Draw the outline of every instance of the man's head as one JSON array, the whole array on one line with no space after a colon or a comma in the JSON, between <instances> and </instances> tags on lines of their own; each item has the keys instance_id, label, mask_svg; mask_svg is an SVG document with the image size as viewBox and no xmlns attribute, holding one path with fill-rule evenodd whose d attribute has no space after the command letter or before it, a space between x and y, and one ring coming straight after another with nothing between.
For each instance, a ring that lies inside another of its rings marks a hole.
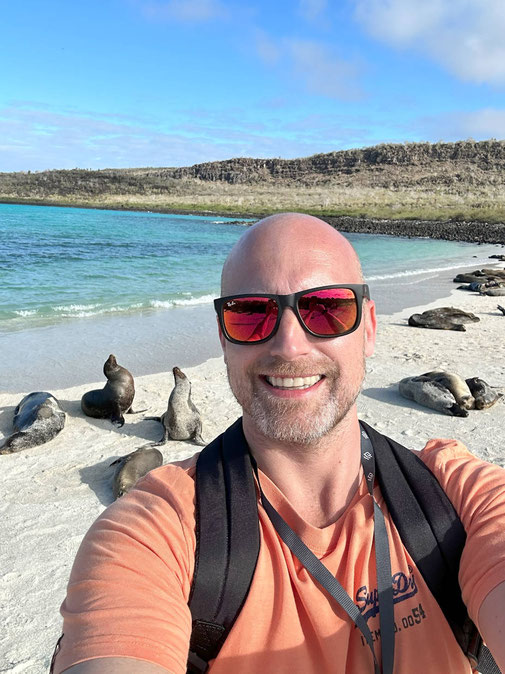
<instances>
[{"instance_id":1,"label":"man's head","mask_svg":"<svg viewBox=\"0 0 505 674\"><path fill-rule=\"evenodd\" d=\"M314 443L334 429L353 407L363 379L365 357L372 354L375 337L375 316L373 302L364 300L361 322L354 331L339 337L320 337L308 334L291 308L284 309L276 333L263 343L237 344L227 341L220 327L220 336L232 391L243 409L245 427L277 442L302 445ZM359 284L363 282L358 258L350 243L332 227L317 218L299 214L279 214L264 219L248 229L231 251L224 265L222 276L222 296L256 293L289 294L317 287L340 284Z\"/></svg>"}]
</instances>

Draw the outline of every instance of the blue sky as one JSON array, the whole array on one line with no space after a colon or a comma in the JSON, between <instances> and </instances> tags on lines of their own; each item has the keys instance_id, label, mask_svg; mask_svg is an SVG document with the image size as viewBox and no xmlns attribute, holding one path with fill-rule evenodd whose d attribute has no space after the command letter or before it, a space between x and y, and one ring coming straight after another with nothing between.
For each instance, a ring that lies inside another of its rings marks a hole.
<instances>
[{"instance_id":1,"label":"blue sky","mask_svg":"<svg viewBox=\"0 0 505 674\"><path fill-rule=\"evenodd\" d=\"M21 0L0 2L0 171L185 165L240 156L290 158L386 142L505 138L505 0L189 0Z\"/></svg>"}]
</instances>

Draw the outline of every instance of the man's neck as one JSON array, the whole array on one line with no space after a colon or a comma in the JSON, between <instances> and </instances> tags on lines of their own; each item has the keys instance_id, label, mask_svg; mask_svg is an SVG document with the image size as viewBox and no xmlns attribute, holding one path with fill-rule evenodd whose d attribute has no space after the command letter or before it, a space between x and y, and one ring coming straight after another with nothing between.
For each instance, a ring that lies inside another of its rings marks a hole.
<instances>
[{"instance_id":1,"label":"man's neck","mask_svg":"<svg viewBox=\"0 0 505 674\"><path fill-rule=\"evenodd\" d=\"M244 432L250 448L260 470L268 476L290 502L301 517L311 525L322 528L336 521L348 506L359 485L360 473L360 430L355 406L354 405L343 420L328 434L312 445L288 445L273 441L260 434L249 418L244 415Z\"/></svg>"}]
</instances>

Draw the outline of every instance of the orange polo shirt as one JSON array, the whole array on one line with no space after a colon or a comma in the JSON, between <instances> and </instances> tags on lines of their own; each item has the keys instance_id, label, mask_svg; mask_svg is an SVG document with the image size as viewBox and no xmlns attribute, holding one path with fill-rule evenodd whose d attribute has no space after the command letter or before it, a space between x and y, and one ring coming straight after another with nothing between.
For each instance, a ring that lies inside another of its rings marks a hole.
<instances>
[{"instance_id":1,"label":"orange polo shirt","mask_svg":"<svg viewBox=\"0 0 505 674\"><path fill-rule=\"evenodd\" d=\"M194 497L194 458L160 467L141 480L136 488L106 509L86 535L77 554L62 609L64 635L55 665L56 674L81 661L102 657L129 657L159 664L173 674L185 674L192 619L187 604L193 574L195 542ZM336 603L324 593L279 537L259 503L261 546L256 570L245 605L210 670L211 674L336 674L361 674L374 671L370 651L360 632ZM481 602L492 589L505 580L505 470L473 457L463 445L451 440L431 440L420 456L435 474L457 510L468 536L461 561L459 581L471 617L476 623ZM395 672L399 674L464 674L472 671L442 613L402 543L378 488L375 493L385 516L390 543L396 631ZM379 616L377 610L375 557L373 547L373 506L363 479L349 506L336 523L322 529L315 528L299 517L285 497L266 476L260 473L261 485L271 503L338 580L361 609L375 640L376 653L380 660Z\"/></svg>"}]
</instances>

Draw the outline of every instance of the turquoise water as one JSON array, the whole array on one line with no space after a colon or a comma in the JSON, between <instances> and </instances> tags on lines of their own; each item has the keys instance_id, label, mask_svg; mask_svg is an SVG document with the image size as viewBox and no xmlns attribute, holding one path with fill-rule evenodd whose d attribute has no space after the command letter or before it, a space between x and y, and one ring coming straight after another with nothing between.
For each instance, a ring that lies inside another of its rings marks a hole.
<instances>
[{"instance_id":1,"label":"turquoise water","mask_svg":"<svg viewBox=\"0 0 505 674\"><path fill-rule=\"evenodd\" d=\"M230 248L243 232L246 225L236 224L229 218L15 205L0 205L0 331L7 332L60 323L68 320L118 314L149 312L180 306L207 304L219 293L220 268ZM407 283L422 274L455 268L471 261L474 255L485 260L485 247L454 242L364 235L348 235L361 258L366 278L377 292L400 281Z\"/></svg>"}]
</instances>

